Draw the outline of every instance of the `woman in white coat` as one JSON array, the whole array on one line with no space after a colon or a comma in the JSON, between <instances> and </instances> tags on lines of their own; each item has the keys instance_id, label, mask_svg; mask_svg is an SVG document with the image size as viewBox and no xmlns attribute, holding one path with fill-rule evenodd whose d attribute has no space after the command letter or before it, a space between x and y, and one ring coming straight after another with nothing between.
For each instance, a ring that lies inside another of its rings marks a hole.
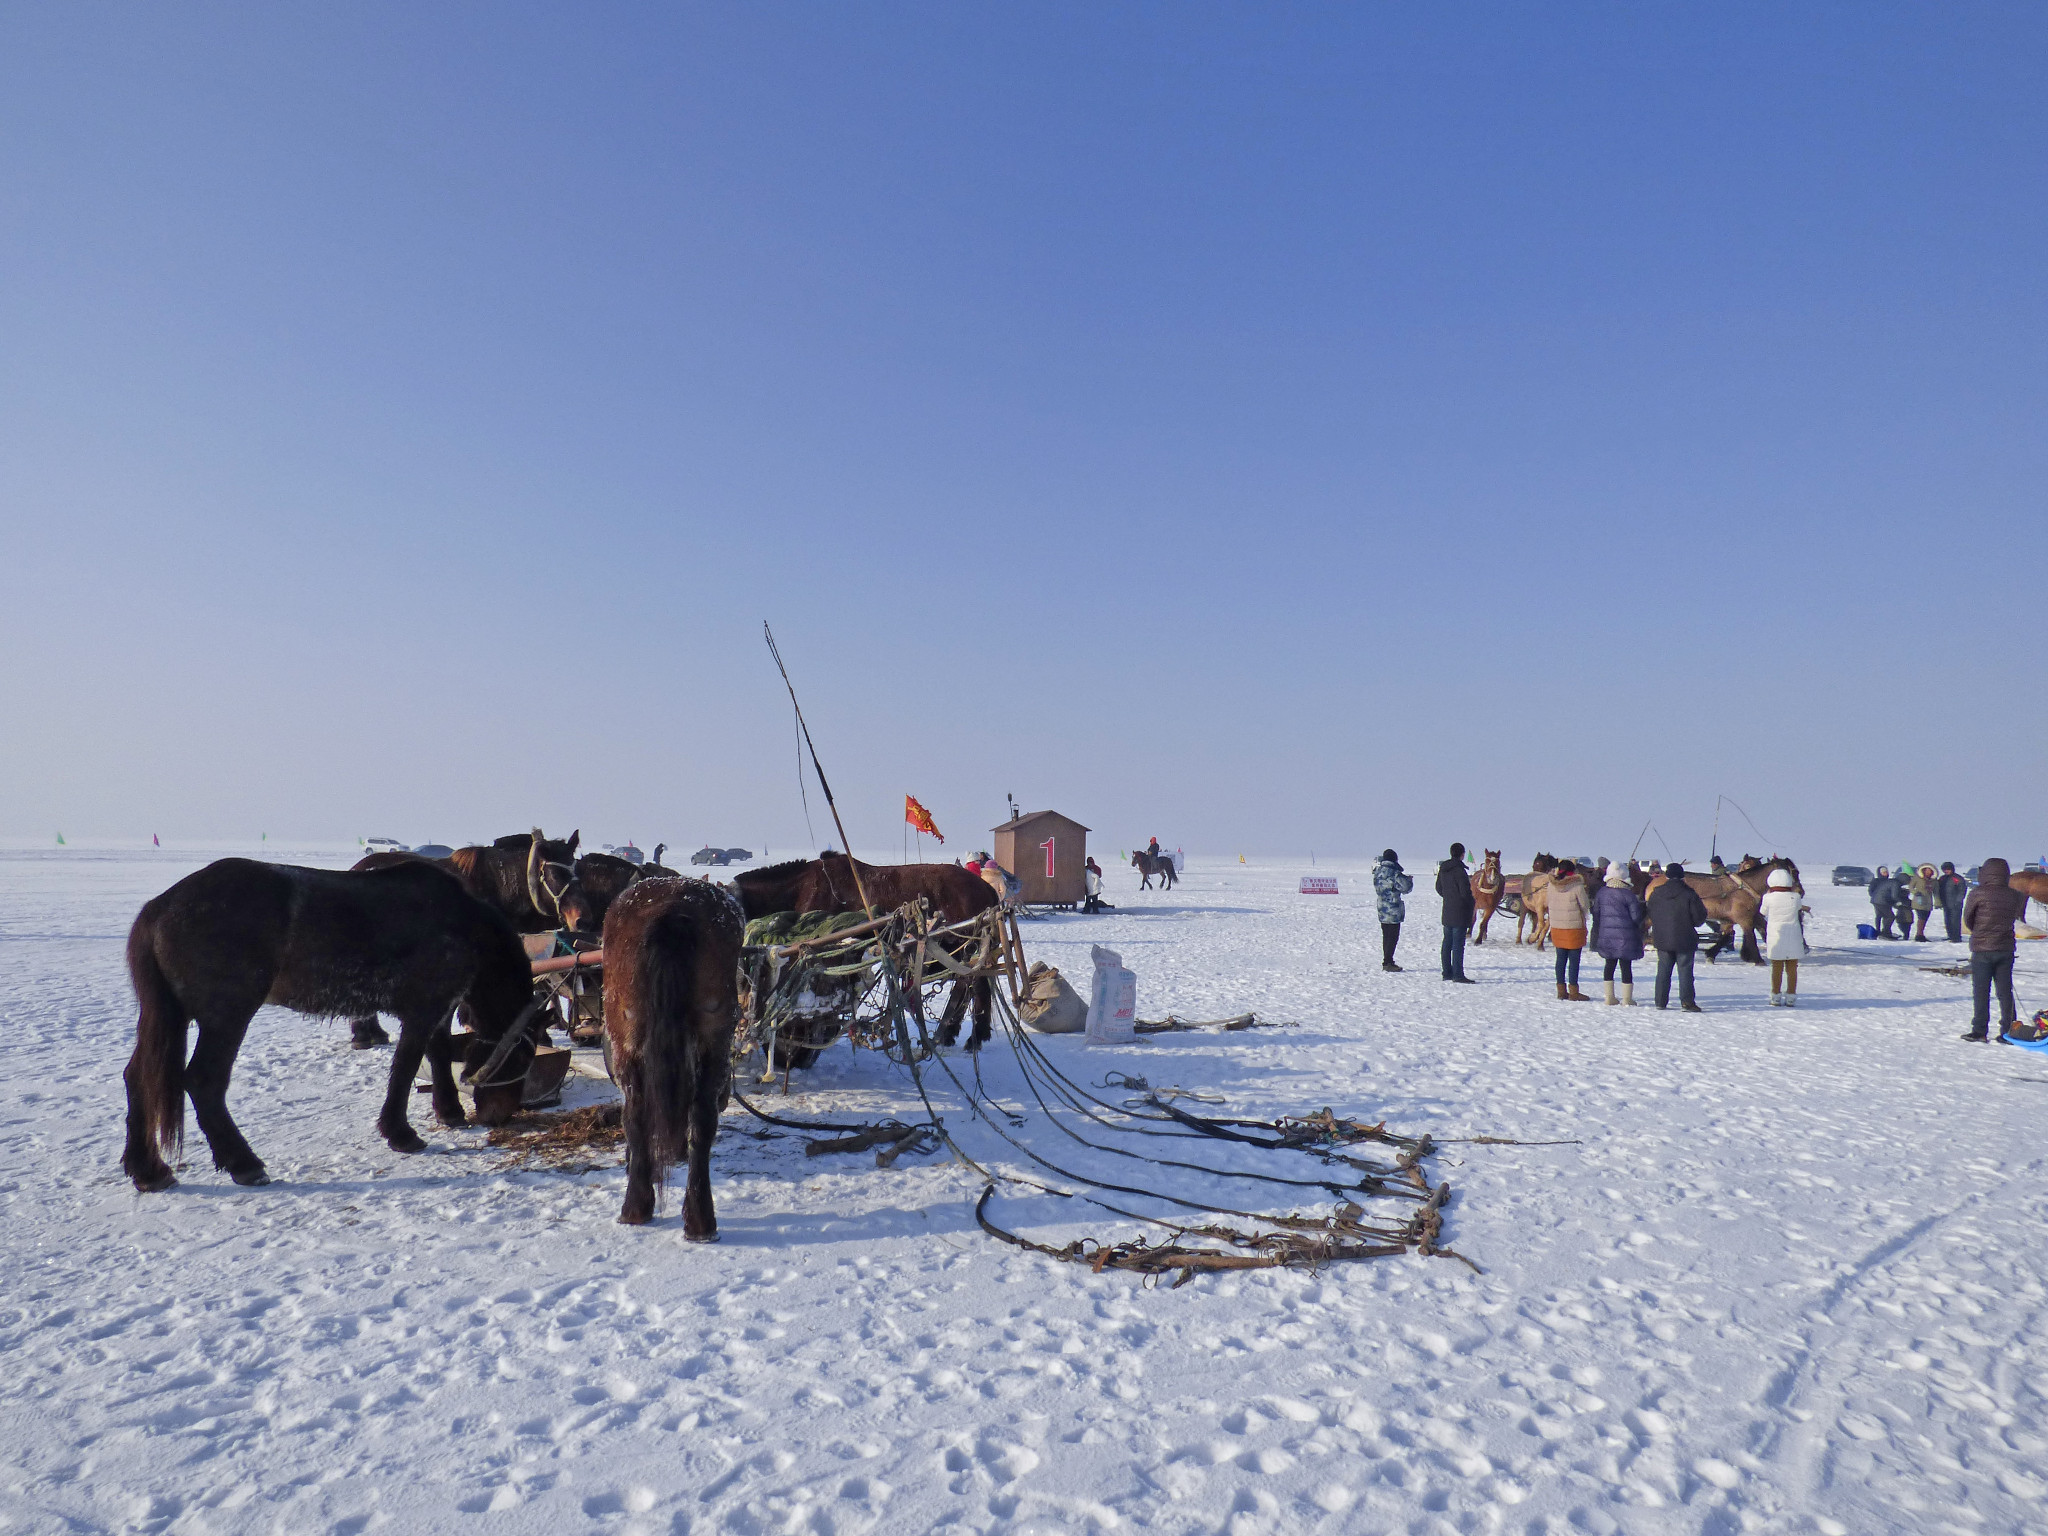
<instances>
[{"instance_id":1,"label":"woman in white coat","mask_svg":"<svg viewBox=\"0 0 2048 1536\"><path fill-rule=\"evenodd\" d=\"M1801 919L1805 911L1790 872L1780 868L1769 875L1767 891L1760 903L1759 912L1767 927L1766 957L1770 963L1772 1006L1793 1007L1796 1003L1798 962L1808 954Z\"/></svg>"}]
</instances>

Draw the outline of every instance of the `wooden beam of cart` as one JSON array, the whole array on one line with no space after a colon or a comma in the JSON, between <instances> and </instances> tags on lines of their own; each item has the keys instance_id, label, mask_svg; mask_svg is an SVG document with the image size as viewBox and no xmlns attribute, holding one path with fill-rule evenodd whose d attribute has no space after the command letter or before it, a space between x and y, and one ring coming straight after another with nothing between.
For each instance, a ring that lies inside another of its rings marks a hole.
<instances>
[{"instance_id":1,"label":"wooden beam of cart","mask_svg":"<svg viewBox=\"0 0 2048 1536\"><path fill-rule=\"evenodd\" d=\"M603 949L589 951L532 962L531 971L536 976L583 968L601 968L604 963Z\"/></svg>"}]
</instances>

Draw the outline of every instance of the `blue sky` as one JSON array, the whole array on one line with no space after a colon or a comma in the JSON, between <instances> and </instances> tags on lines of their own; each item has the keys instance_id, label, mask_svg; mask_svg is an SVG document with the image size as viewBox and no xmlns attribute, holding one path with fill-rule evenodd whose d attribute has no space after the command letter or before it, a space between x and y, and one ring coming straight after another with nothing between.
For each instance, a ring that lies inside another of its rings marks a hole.
<instances>
[{"instance_id":1,"label":"blue sky","mask_svg":"<svg viewBox=\"0 0 2048 1536\"><path fill-rule=\"evenodd\" d=\"M2038 854L2044 730L2034 609L2045 563L2048 12L2035 5L1690 7L11 7L0 13L0 712L0 831L468 838L541 822L639 842L804 844L788 709L759 634L774 622L858 846L894 848L906 790L968 847L1018 799L1074 814L1113 849L1151 834L1201 852L1434 851L1444 842L1624 852L1646 817L1698 857L1721 793L1806 859Z\"/></svg>"}]
</instances>

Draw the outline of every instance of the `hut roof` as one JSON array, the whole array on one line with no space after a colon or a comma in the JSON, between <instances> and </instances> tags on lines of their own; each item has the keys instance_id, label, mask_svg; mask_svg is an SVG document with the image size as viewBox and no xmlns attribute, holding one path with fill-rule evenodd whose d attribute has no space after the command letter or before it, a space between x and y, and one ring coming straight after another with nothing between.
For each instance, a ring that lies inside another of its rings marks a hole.
<instances>
[{"instance_id":1,"label":"hut roof","mask_svg":"<svg viewBox=\"0 0 2048 1536\"><path fill-rule=\"evenodd\" d=\"M1017 830L1048 817L1056 818L1085 832L1091 829L1062 813L1050 810L1041 810L1021 814L1012 820L991 829L995 832Z\"/></svg>"}]
</instances>

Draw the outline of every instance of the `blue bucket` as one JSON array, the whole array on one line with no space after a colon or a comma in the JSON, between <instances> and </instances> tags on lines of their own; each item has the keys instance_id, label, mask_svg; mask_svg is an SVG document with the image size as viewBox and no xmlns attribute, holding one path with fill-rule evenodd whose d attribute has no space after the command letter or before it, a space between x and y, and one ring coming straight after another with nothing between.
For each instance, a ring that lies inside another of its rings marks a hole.
<instances>
[{"instance_id":1,"label":"blue bucket","mask_svg":"<svg viewBox=\"0 0 2048 1536\"><path fill-rule=\"evenodd\" d=\"M1858 939L1870 940L1877 938L1877 931L1874 925L1867 923L1859 923L1856 930Z\"/></svg>"}]
</instances>

